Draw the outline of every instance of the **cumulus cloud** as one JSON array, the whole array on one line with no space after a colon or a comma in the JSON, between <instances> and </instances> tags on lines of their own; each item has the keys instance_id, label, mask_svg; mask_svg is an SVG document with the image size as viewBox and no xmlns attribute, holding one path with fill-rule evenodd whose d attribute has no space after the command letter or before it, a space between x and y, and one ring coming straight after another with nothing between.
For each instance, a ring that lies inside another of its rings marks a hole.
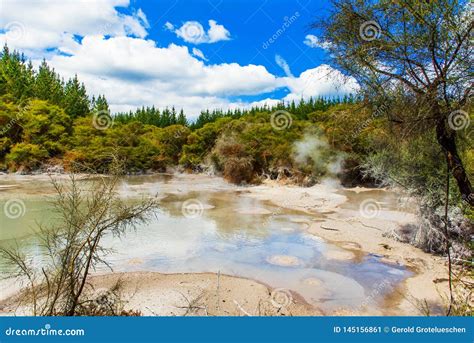
<instances>
[{"instance_id":1,"label":"cumulus cloud","mask_svg":"<svg viewBox=\"0 0 474 343\"><path fill-rule=\"evenodd\" d=\"M141 38L146 37L149 24L145 14L141 9L136 10L130 9L131 14L123 14L116 9L129 7L129 0L110 0L92 1L86 3L79 1L15 0L2 0L2 13L0 17L0 44L7 44L12 48L21 50L31 56L44 55L45 49L57 50L66 54L78 47L77 36L98 35L120 36L125 35Z\"/></svg>"},{"instance_id":2,"label":"cumulus cloud","mask_svg":"<svg viewBox=\"0 0 474 343\"><path fill-rule=\"evenodd\" d=\"M322 41L316 36L310 34L305 37L304 44L312 48L320 48L324 50L329 50L330 46L331 48L331 44L330 42Z\"/></svg>"},{"instance_id":3,"label":"cumulus cloud","mask_svg":"<svg viewBox=\"0 0 474 343\"><path fill-rule=\"evenodd\" d=\"M112 106L112 110L128 109L143 105L172 106L182 106L191 113L199 113L200 109L211 107L229 107L227 96L254 95L265 93L282 86L277 78L263 66L250 64L243 66L236 63L227 63L207 65L191 54L187 47L173 44L167 47L157 47L154 41L131 37L114 37L107 39L102 36L86 36L71 56L55 55L49 61L56 70L67 77L76 74L84 81L93 94L101 93L105 94Z\"/></svg>"},{"instance_id":4,"label":"cumulus cloud","mask_svg":"<svg viewBox=\"0 0 474 343\"><path fill-rule=\"evenodd\" d=\"M285 77L277 77L269 72L264 65L230 63L210 64L201 50L173 44L166 47L158 47L155 41L147 38L148 20L142 9L131 9L129 0L105 0L89 2L86 7L81 1L2 0L2 14L0 18L0 44L8 43L10 48L22 51L38 65L44 57L65 79L77 75L86 84L89 94L105 94L113 111L127 111L141 106L154 105L158 107L175 106L183 109L192 117L198 115L203 108L220 108L224 109L266 104L275 105L280 99L264 99L253 103L231 100L243 96L257 96L262 99L266 94L285 87L291 92L283 99L288 100L299 100L302 96L335 95L353 92L357 85L354 79L341 79L341 73L325 65L305 71L298 76L293 76L287 62L280 56L275 57L277 63L285 73ZM170 21L165 24L165 28L172 31L188 42L198 44L228 40L231 36L227 29L213 20L209 20L207 32L199 22L187 22L177 29Z\"/></svg>"},{"instance_id":5,"label":"cumulus cloud","mask_svg":"<svg viewBox=\"0 0 474 343\"><path fill-rule=\"evenodd\" d=\"M351 77L347 77L338 70L328 65L324 64L315 68L309 69L301 73L298 77L290 78L286 78L285 82L291 93L287 95L284 99L289 101L312 97L323 96L341 96L350 93L355 93L359 88L357 81Z\"/></svg>"},{"instance_id":6,"label":"cumulus cloud","mask_svg":"<svg viewBox=\"0 0 474 343\"><path fill-rule=\"evenodd\" d=\"M284 77L277 80L279 87L285 87L291 92L281 99L273 99L269 98L252 103L253 104L261 106L265 104L272 105L276 104L282 100L287 101L292 101L299 102L302 98L307 99L311 97L315 98L320 96L325 97L343 96L349 94L354 94L359 90L359 86L356 80L343 74L338 70L328 65L324 64L315 68L309 69L303 72L298 76Z\"/></svg>"},{"instance_id":7,"label":"cumulus cloud","mask_svg":"<svg viewBox=\"0 0 474 343\"><path fill-rule=\"evenodd\" d=\"M267 99L249 103L230 101L229 97L262 95L281 88L288 88L290 92L283 100L289 101L318 96L333 96L354 93L357 89L357 83L354 79L344 77L343 74L327 65L323 65L303 72L297 77L275 77L262 65L240 65L236 63L226 63L205 65L201 59L196 57L197 49L190 51L187 47L172 44L167 47L157 47L154 41L131 37L114 37L107 39L102 36L86 36L71 56L54 55L49 62L56 70L66 77L70 77L77 73L92 94L105 94L111 105L112 111L127 111L143 105L154 105L160 107L180 106L193 118L206 108L232 108L266 104L271 105L278 103L280 99Z\"/></svg>"},{"instance_id":8,"label":"cumulus cloud","mask_svg":"<svg viewBox=\"0 0 474 343\"><path fill-rule=\"evenodd\" d=\"M229 31L222 25L218 24L215 20L208 20L209 28L206 33L206 31L202 24L196 21L188 21L183 24L180 28L176 28L172 23L168 22L165 24L165 28L175 33L178 37L182 38L186 42L195 44L210 43L214 43L220 41L230 40L231 36Z\"/></svg>"},{"instance_id":9,"label":"cumulus cloud","mask_svg":"<svg viewBox=\"0 0 474 343\"><path fill-rule=\"evenodd\" d=\"M268 98L252 102L249 105L248 103L248 107L262 107L266 105L268 107L270 107L278 105L282 101L275 99Z\"/></svg>"}]
</instances>

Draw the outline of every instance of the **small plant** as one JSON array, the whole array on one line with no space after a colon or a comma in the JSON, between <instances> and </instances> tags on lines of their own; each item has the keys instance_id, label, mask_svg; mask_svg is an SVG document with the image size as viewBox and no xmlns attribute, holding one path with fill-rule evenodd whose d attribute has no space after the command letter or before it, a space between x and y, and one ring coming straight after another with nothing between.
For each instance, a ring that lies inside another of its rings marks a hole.
<instances>
[{"instance_id":1,"label":"small plant","mask_svg":"<svg viewBox=\"0 0 474 343\"><path fill-rule=\"evenodd\" d=\"M127 230L147 220L157 206L157 200L152 198L129 204L120 199L115 190L119 180L120 168L114 167L108 176L93 176L82 182L76 174L70 174L67 182L51 179L57 194L52 204L57 218L56 224L46 227L40 225L39 239L41 251L36 263L18 247L10 248L0 248L0 254L12 267L10 276L16 276L26 281L19 297L20 305L32 305L32 316L49 316L62 315L66 316L85 315L139 315L139 312L129 312L117 309L117 297L113 290L104 298L105 302L101 304L88 298L88 276L99 265L108 265L104 258L109 251L100 244L105 235L120 236Z\"/></svg>"}]
</instances>

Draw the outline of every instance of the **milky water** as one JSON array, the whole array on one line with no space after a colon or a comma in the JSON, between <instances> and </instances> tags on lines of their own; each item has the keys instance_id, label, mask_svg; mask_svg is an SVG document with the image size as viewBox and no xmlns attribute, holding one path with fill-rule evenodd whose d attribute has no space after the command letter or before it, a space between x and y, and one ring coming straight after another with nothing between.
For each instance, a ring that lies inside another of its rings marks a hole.
<instances>
[{"instance_id":1,"label":"milky water","mask_svg":"<svg viewBox=\"0 0 474 343\"><path fill-rule=\"evenodd\" d=\"M271 203L248 197L245 188L231 186L216 178L177 176L142 176L125 178L120 188L121 195L132 199L144 193L157 194L161 199L160 207L151 221L129 232L122 238L106 237L103 244L115 251L105 258L113 267L114 271L154 271L166 273L189 272L219 272L254 279L274 287L287 289L297 292L309 302L326 311L342 308L360 310L362 305L374 308L383 308L383 297L392 292L399 282L411 274L402 267L381 262L379 257L355 252L353 259L334 260L328 252L349 252L306 232L310 224L323 218L323 214L310 214L280 208ZM4 207L8 200L19 199L25 204L25 212L18 218L8 218L2 210L0 219L0 244L9 244L16 238L31 256L41 254L34 233L37 223L48 224L53 220L48 202L54 195L48 182L31 179L0 181L0 186L11 185L0 192L0 206ZM291 257L292 265L277 265L273 262L277 256ZM392 196L376 191L370 193L371 198L379 197L381 201L392 201ZM351 199L345 206L349 208L359 199ZM183 204L191 204L191 211L183 209Z\"/></svg>"}]
</instances>

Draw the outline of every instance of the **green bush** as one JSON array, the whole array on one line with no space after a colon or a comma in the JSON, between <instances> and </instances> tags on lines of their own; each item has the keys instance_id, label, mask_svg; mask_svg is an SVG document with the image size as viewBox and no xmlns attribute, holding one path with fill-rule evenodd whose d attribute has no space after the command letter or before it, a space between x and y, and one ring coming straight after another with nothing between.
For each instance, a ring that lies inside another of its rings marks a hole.
<instances>
[{"instance_id":1,"label":"green bush","mask_svg":"<svg viewBox=\"0 0 474 343\"><path fill-rule=\"evenodd\" d=\"M11 150L6 156L6 162L9 169L13 171L24 170L30 171L40 167L41 163L45 161L49 156L48 151L44 148L39 145L35 144L23 143L18 143L13 146Z\"/></svg>"}]
</instances>

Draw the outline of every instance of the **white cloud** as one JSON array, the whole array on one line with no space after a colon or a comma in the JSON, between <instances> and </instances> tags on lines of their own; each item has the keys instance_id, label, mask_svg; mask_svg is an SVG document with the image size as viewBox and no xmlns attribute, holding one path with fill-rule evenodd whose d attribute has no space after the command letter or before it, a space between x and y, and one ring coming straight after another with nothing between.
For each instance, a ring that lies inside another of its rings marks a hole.
<instances>
[{"instance_id":1,"label":"white cloud","mask_svg":"<svg viewBox=\"0 0 474 343\"><path fill-rule=\"evenodd\" d=\"M197 57L205 61L208 61L208 59L207 59L202 51L196 48L193 48L192 50L192 54L196 57Z\"/></svg>"},{"instance_id":2,"label":"white cloud","mask_svg":"<svg viewBox=\"0 0 474 343\"><path fill-rule=\"evenodd\" d=\"M339 70L335 69L328 65L323 64L315 68L307 70L301 73L299 77L291 78L286 78L285 82L291 93L287 95L284 99L289 101L294 100L299 100L303 97L305 98L323 96L341 96L345 94L358 92L359 87L357 82L354 78L343 75Z\"/></svg>"},{"instance_id":3,"label":"white cloud","mask_svg":"<svg viewBox=\"0 0 474 343\"><path fill-rule=\"evenodd\" d=\"M127 35L142 38L147 37L148 20L141 9L135 10L129 15L118 12L117 7L125 8L129 6L129 0L112 0L90 1L85 2L81 1L14 0L2 0L1 4L0 29L0 45L7 43L12 48L21 50L32 57L42 55L45 49L56 49L68 53L78 45L73 36L100 35L120 36Z\"/></svg>"},{"instance_id":4,"label":"white cloud","mask_svg":"<svg viewBox=\"0 0 474 343\"><path fill-rule=\"evenodd\" d=\"M227 63L206 65L198 58L194 57L197 49L191 52L187 47L172 44L167 47L157 47L154 41L130 37L115 37L107 39L101 36L86 36L71 57L58 55L51 58L49 62L56 70L66 77L70 77L77 73L91 94L104 94L109 101L112 111L127 111L137 107L154 105L161 108L175 106L183 109L191 117L198 115L203 108L219 108L223 109L267 104L272 105L278 103L279 99L267 99L251 103L231 102L228 96L260 95L282 88L288 88L290 92L283 100L290 101L309 97L342 95L357 91L357 82L351 78L347 79L338 71L326 65L305 71L297 77L287 77L279 78L269 73L265 67L260 65L240 65L236 63Z\"/></svg>"},{"instance_id":5,"label":"white cloud","mask_svg":"<svg viewBox=\"0 0 474 343\"><path fill-rule=\"evenodd\" d=\"M278 105L282 101L275 99L268 98L257 101L254 101L247 106L252 107L262 107L266 105L268 107L270 107Z\"/></svg>"},{"instance_id":6,"label":"white cloud","mask_svg":"<svg viewBox=\"0 0 474 343\"><path fill-rule=\"evenodd\" d=\"M271 91L283 85L275 76L268 72L264 66L252 65L242 66L236 63L211 65L206 65L200 60L192 56L187 47L172 44L164 48L157 47L154 41L130 37L115 37L107 39L101 36L86 36L71 56L57 55L52 57L49 62L59 72L65 76L71 76L77 73L80 79L84 81L92 94L105 94L112 106L112 110L128 110L142 105L173 106L182 107L190 113L198 113L202 108L215 107L227 108L230 104L227 96L256 95Z\"/></svg>"},{"instance_id":7,"label":"white cloud","mask_svg":"<svg viewBox=\"0 0 474 343\"><path fill-rule=\"evenodd\" d=\"M312 48L320 48L325 50L329 50L330 46L331 48L331 44L330 42L322 41L316 36L310 34L305 37L304 44Z\"/></svg>"},{"instance_id":8,"label":"white cloud","mask_svg":"<svg viewBox=\"0 0 474 343\"><path fill-rule=\"evenodd\" d=\"M168 22L166 22L164 26L165 28L166 29L172 31L175 29L174 25L172 23Z\"/></svg>"},{"instance_id":9,"label":"white cloud","mask_svg":"<svg viewBox=\"0 0 474 343\"><path fill-rule=\"evenodd\" d=\"M320 96L324 97L343 96L350 93L354 94L359 90L359 86L357 82L354 78L343 75L339 70L335 69L328 65L323 64L315 68L304 71L297 77L286 77L278 80L279 85L283 85L291 92L283 98L284 101L293 101L298 102L303 98L307 99L311 97L315 98ZM282 100L267 98L263 100L252 103L252 105L256 105L261 106L265 104L272 105L276 104Z\"/></svg>"},{"instance_id":10,"label":"white cloud","mask_svg":"<svg viewBox=\"0 0 474 343\"><path fill-rule=\"evenodd\" d=\"M287 88L290 92L284 100L299 100L302 96L335 95L352 92L357 85L353 78L341 83L335 81L343 74L325 65L301 73L298 77L294 77L286 61L278 55L276 61L284 71L287 77L276 77L261 65L231 63L209 64L201 50L194 48L190 51L187 47L173 44L166 47L158 47L154 41L146 38L149 25L146 15L141 9L133 10L129 8L129 0L105 0L88 2L86 7L82 1L2 0L2 13L0 20L0 45L7 41L10 48L20 50L33 59L33 64L38 65L44 57L66 79L77 74L91 95L105 94L113 111L127 111L137 107L154 105L158 107L175 106L183 109L192 117L207 108L220 108L224 109L265 104L276 104L279 99L267 99L254 102L231 101L229 97L252 96L262 96L277 89ZM187 41L195 43L209 43L230 39L229 30L210 19L207 32L198 22L187 22L177 30L169 21L164 26ZM120 6L131 14L124 14L116 10Z\"/></svg>"},{"instance_id":11,"label":"white cloud","mask_svg":"<svg viewBox=\"0 0 474 343\"><path fill-rule=\"evenodd\" d=\"M285 73L288 77L293 77L293 74L292 74L289 66L285 59L283 59L280 55L276 55L275 57L275 61L279 67L281 67Z\"/></svg>"},{"instance_id":12,"label":"white cloud","mask_svg":"<svg viewBox=\"0 0 474 343\"><path fill-rule=\"evenodd\" d=\"M188 21L183 24L180 28L176 29L174 25L168 22L165 24L165 28L175 33L178 37L182 38L186 42L195 44L210 43L214 43L219 41L230 40L231 36L229 31L222 25L218 24L215 20L208 20L209 28L207 33L202 24L196 21Z\"/></svg>"},{"instance_id":13,"label":"white cloud","mask_svg":"<svg viewBox=\"0 0 474 343\"><path fill-rule=\"evenodd\" d=\"M208 31L209 41L209 43L211 43L220 41L225 40L230 40L230 32L222 25L217 24L217 22L213 20L209 20L209 25L210 27Z\"/></svg>"}]
</instances>

